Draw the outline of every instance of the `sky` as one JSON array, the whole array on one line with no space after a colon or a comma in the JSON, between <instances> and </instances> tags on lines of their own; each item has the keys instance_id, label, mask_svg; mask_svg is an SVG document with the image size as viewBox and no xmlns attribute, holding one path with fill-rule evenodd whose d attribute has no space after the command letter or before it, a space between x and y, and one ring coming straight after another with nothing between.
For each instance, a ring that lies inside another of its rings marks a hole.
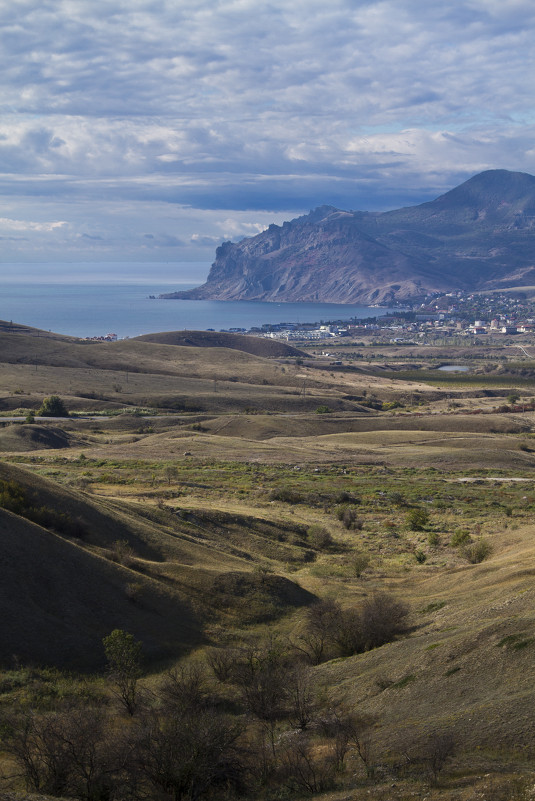
<instances>
[{"instance_id":1,"label":"sky","mask_svg":"<svg viewBox=\"0 0 535 801\"><path fill-rule=\"evenodd\" d=\"M535 174L535 4L530 0L383 0L13 0L0 0L0 265L15 262L212 262L219 243L248 236L327 203L338 208L381 211L431 200L485 169L506 169Z\"/></svg>"}]
</instances>

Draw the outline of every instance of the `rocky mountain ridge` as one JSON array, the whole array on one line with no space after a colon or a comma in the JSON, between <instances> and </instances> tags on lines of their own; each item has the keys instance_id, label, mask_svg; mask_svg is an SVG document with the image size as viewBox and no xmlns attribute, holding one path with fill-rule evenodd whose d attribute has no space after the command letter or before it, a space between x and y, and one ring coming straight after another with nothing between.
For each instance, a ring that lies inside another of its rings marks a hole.
<instances>
[{"instance_id":1,"label":"rocky mountain ridge","mask_svg":"<svg viewBox=\"0 0 535 801\"><path fill-rule=\"evenodd\" d=\"M162 296L185 299L251 300L282 302L385 303L418 299L430 292L456 290L472 291L535 284L535 177L525 173L491 170L479 174L434 200L420 205L387 212L344 211L330 206L322 206L304 216L278 226L273 224L264 232L236 243L226 242L219 247L206 284L195 289Z\"/></svg>"}]
</instances>

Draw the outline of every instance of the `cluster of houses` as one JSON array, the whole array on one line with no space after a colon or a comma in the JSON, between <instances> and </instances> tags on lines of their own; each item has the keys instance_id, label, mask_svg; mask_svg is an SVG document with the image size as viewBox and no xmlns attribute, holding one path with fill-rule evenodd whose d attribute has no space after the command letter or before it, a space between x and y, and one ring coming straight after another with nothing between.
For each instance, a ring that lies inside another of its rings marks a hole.
<instances>
[{"instance_id":1,"label":"cluster of houses","mask_svg":"<svg viewBox=\"0 0 535 801\"><path fill-rule=\"evenodd\" d=\"M431 329L443 335L457 335L504 334L508 335L532 333L535 331L535 319L530 318L522 322L514 323L504 315L494 318L490 322L478 320L470 324L466 322L451 319L446 313L416 313L413 320L405 319L391 315L377 317L374 322L361 322L338 324L325 324L315 327L309 325L287 324L270 326L270 330L251 329L250 333L269 338L288 341L314 341L358 335L364 335L381 331L422 336Z\"/></svg>"},{"instance_id":2,"label":"cluster of houses","mask_svg":"<svg viewBox=\"0 0 535 801\"><path fill-rule=\"evenodd\" d=\"M104 336L99 336L87 337L83 338L87 341L99 341L112 342L117 341L118 337L117 333L109 333Z\"/></svg>"},{"instance_id":3,"label":"cluster of houses","mask_svg":"<svg viewBox=\"0 0 535 801\"><path fill-rule=\"evenodd\" d=\"M282 339L287 341L294 340L309 340L313 341L330 339L334 337L348 336L350 332L349 327L340 327L334 324L330 325L321 325L317 328L286 327L262 333L265 338Z\"/></svg>"},{"instance_id":4,"label":"cluster of houses","mask_svg":"<svg viewBox=\"0 0 535 801\"><path fill-rule=\"evenodd\" d=\"M535 329L535 322L531 320L520 323L516 325L499 319L494 319L489 323L483 321L477 320L467 329L469 333L474 334L500 333L507 334L532 333Z\"/></svg>"}]
</instances>

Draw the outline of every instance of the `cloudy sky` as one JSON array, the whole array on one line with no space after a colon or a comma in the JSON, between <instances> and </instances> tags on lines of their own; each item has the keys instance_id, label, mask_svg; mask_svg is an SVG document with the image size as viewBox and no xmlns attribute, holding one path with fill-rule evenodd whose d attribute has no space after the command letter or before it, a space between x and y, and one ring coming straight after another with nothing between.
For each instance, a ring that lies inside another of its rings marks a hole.
<instances>
[{"instance_id":1,"label":"cloudy sky","mask_svg":"<svg viewBox=\"0 0 535 801\"><path fill-rule=\"evenodd\" d=\"M500 168L535 173L535 83L534 76L535 4L530 0L383 0L0 0L0 218L1 262L80 261L212 261L217 243L251 234L326 203L348 209L383 210L430 200L484 169Z\"/></svg>"}]
</instances>

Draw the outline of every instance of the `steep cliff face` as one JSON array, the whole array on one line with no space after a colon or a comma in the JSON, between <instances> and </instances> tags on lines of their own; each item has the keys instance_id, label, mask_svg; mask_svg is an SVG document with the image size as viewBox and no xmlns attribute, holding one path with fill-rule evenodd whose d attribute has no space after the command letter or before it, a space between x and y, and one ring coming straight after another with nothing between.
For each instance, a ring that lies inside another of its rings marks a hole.
<instances>
[{"instance_id":1,"label":"steep cliff face","mask_svg":"<svg viewBox=\"0 0 535 801\"><path fill-rule=\"evenodd\" d=\"M173 293L165 297L198 299L331 302L342 303L379 303L417 298L429 292L453 289L481 289L535 283L535 176L496 170L480 174L435 200L421 205L384 213L348 212L325 206L281 226L273 225L260 234L235 244L227 242L217 249L216 258L205 285L191 291Z\"/></svg>"}]
</instances>

